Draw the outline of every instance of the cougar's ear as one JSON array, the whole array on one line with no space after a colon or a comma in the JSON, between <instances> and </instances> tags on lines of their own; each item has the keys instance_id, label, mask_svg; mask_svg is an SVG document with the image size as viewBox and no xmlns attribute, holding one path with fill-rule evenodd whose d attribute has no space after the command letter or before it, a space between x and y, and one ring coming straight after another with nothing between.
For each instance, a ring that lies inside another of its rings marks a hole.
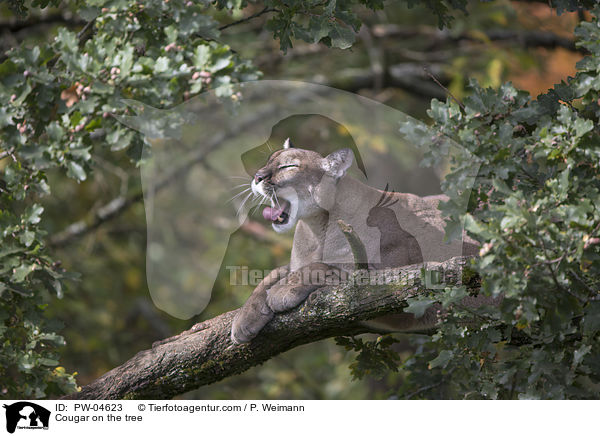
<instances>
[{"instance_id":1,"label":"cougar's ear","mask_svg":"<svg viewBox=\"0 0 600 436\"><path fill-rule=\"evenodd\" d=\"M294 147L291 141L290 142L290 138L287 138L284 143L283 145L283 149L285 149L294 148Z\"/></svg>"},{"instance_id":2,"label":"cougar's ear","mask_svg":"<svg viewBox=\"0 0 600 436\"><path fill-rule=\"evenodd\" d=\"M346 172L348 168L352 165L353 161L353 151L347 148L337 150L330 154L322 160L321 165L327 174L334 178L338 179L342 177Z\"/></svg>"}]
</instances>

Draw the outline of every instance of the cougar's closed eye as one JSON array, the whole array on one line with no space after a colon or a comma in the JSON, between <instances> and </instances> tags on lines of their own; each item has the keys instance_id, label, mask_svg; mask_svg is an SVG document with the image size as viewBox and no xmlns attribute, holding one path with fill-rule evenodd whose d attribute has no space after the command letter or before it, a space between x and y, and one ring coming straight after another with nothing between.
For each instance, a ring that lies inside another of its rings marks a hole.
<instances>
[{"instance_id":1,"label":"cougar's closed eye","mask_svg":"<svg viewBox=\"0 0 600 436\"><path fill-rule=\"evenodd\" d=\"M285 164L287 165L282 165L278 166L278 169L293 168L295 168L299 166L298 164Z\"/></svg>"}]
</instances>

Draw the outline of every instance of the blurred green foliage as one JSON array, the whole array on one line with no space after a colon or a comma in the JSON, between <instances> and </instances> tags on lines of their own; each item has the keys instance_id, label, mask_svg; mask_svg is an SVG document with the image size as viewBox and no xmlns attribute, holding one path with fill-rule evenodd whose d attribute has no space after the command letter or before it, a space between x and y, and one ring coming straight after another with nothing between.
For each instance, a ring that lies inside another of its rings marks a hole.
<instances>
[{"instance_id":1,"label":"blurred green foliage","mask_svg":"<svg viewBox=\"0 0 600 436\"><path fill-rule=\"evenodd\" d=\"M600 388L598 350L598 219L598 22L582 23L577 32L580 46L593 54L579 64L578 76L535 100L509 85L500 85L517 55L521 64L536 64L535 56L511 53L487 41L477 57L464 51L452 40L466 31L479 35L491 25L513 25L514 11L508 2L469 5L469 16L463 14L468 2L431 0L426 8L411 0L394 4L372 1L225 1L32 1L0 2L0 16L9 23L42 19L50 12L70 12L48 28L19 30L18 39L1 41L12 46L0 59L0 276L0 398L40 398L72 392L76 387L73 371L79 371L78 383L84 384L162 338L190 326L188 322L170 318L152 307L145 284L145 229L143 205L137 201L114 221L93 229L82 238L57 242L69 225L83 217L82 226L110 199L131 197L141 190L135 167L147 142L112 117L129 113L121 98L135 99L156 107L171 107L206 90L214 90L224 99L235 99L231 84L263 77L313 79L316 70L343 86L358 68L370 71L377 54L368 38L356 33L363 23L373 28L377 23L432 27L452 25L441 50L434 53L427 37L380 41L389 64L417 60L420 53L443 57L451 90L464 99L464 109L452 102L433 102L429 113L439 131L452 137L484 162L468 216L459 216L449 203L446 213L457 222L467 219L467 229L484 244L485 255L473 265L484 276L484 292L506 294L502 308L480 313L482 323L465 328L453 322L473 315L456 309L433 338L421 337L367 340L347 338L344 347L360 352L358 360L331 341L301 347L247 373L187 395L191 398L385 398L393 395L430 398L598 398ZM240 233L231 238L227 263L267 269L287 262L290 241ZM203 319L240 306L252 290L232 289L221 276ZM423 114L429 99L402 91L390 93L377 89L363 92L413 114ZM463 160L450 169L446 188L451 192L470 163ZM329 50L304 58L301 41L354 51ZM551 3L560 11L592 6L593 1L557 0ZM349 380L352 375L376 374L384 380ZM467 88L465 77L478 77L487 89L473 83ZM236 20L255 15L261 27ZM436 163L444 150L434 151L428 162ZM385 372L401 360L400 372ZM445 295L426 296L444 301ZM438 63L435 56L424 61Z\"/></svg>"}]
</instances>

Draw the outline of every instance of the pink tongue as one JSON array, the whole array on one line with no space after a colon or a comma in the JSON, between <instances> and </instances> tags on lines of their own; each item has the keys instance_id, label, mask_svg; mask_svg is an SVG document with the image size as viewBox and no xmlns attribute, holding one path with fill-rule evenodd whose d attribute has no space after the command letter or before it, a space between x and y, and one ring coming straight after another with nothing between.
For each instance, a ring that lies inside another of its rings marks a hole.
<instances>
[{"instance_id":1,"label":"pink tongue","mask_svg":"<svg viewBox=\"0 0 600 436\"><path fill-rule=\"evenodd\" d=\"M276 221L279 216L283 213L284 209L284 207L283 207L276 209L266 206L263 210L263 217L267 220L272 221Z\"/></svg>"}]
</instances>

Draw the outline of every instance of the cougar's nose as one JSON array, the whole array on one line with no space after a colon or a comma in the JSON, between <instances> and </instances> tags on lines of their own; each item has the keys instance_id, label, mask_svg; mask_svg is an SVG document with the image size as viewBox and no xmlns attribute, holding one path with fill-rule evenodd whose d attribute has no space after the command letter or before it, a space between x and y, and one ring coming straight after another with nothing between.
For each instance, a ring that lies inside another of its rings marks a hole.
<instances>
[{"instance_id":1,"label":"cougar's nose","mask_svg":"<svg viewBox=\"0 0 600 436\"><path fill-rule=\"evenodd\" d=\"M268 177L268 173L260 170L258 171L257 171L254 177L254 180L256 184L260 183L260 182Z\"/></svg>"}]
</instances>

